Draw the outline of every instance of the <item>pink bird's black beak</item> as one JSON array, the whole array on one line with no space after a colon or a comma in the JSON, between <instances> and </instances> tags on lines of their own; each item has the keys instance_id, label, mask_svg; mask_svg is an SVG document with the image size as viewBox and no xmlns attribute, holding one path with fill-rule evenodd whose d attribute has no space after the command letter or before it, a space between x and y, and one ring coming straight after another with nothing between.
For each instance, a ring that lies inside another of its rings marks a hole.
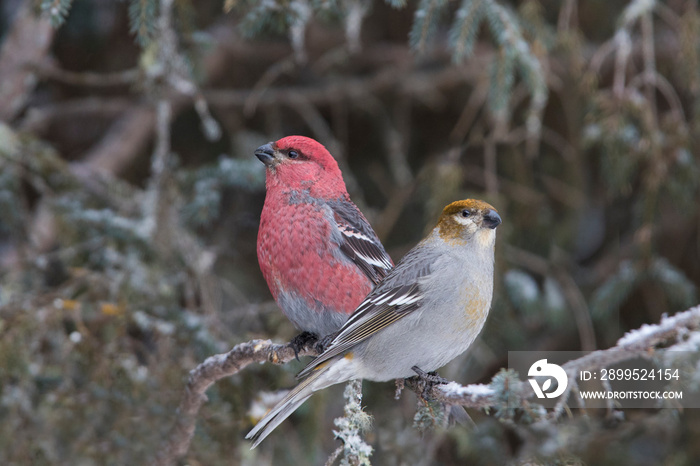
<instances>
[{"instance_id":1,"label":"pink bird's black beak","mask_svg":"<svg viewBox=\"0 0 700 466\"><path fill-rule=\"evenodd\" d=\"M263 145L256 149L255 153L256 157L268 167L272 165L275 158L274 154L274 150L271 143L266 143L268 144Z\"/></svg>"}]
</instances>

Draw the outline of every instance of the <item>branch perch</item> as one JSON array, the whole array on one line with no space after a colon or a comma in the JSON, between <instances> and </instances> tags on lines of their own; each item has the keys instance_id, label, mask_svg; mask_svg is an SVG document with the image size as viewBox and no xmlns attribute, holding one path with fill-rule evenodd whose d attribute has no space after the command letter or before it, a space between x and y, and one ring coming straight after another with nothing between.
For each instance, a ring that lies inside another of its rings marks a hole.
<instances>
[{"instance_id":1,"label":"branch perch","mask_svg":"<svg viewBox=\"0 0 700 466\"><path fill-rule=\"evenodd\" d=\"M177 411L177 419L166 440L162 444L154 464L161 466L171 465L188 451L194 432L197 413L206 400L205 391L219 379L236 374L250 364L267 362L283 364L295 359L294 349L288 344L275 344L268 340L253 340L237 345L228 353L211 356L190 372L188 383ZM669 317L663 317L659 324L645 324L639 329L631 331L621 338L614 347L604 350L595 351L563 365L570 379L581 370L604 367L645 354L670 340L677 340L676 344L684 344L680 340L691 331L700 328L700 305ZM449 404L479 409L524 406L531 394L527 384L517 383L506 387L500 372L494 378L491 384L475 384L464 386L454 382L432 386L427 393L429 398ZM563 410L574 383L569 383L569 390L562 395L561 401L551 412L555 420ZM407 378L407 386L421 395L424 388ZM319 354L312 348L305 348L298 354L304 356L315 356Z\"/></svg>"},{"instance_id":2,"label":"branch perch","mask_svg":"<svg viewBox=\"0 0 700 466\"><path fill-rule=\"evenodd\" d=\"M660 345L671 340L678 340L673 344L684 344L680 340L691 331L700 329L700 305L668 317L663 317L659 324L645 324L638 329L627 332L623 337L619 339L616 346L603 350L595 351L562 365L571 382L579 371L595 368L602 368L641 356L648 356L650 350L658 349ZM430 398L450 404L474 408L493 407L503 402L503 394L493 386L493 381L490 385L476 384L464 386L454 382L434 386L427 392ZM522 388L512 387L508 394L516 397L517 401L510 398L509 405L516 401L519 406L533 393L524 384ZM569 383L566 391L552 413L555 418L562 412L574 383ZM408 383L409 387L415 390L416 385Z\"/></svg>"}]
</instances>

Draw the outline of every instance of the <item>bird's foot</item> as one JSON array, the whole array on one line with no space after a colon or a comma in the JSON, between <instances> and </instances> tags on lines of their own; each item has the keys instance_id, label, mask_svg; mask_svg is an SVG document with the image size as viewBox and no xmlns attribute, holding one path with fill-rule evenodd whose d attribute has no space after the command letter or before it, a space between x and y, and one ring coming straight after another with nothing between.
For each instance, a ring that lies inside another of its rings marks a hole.
<instances>
[{"instance_id":1,"label":"bird's foot","mask_svg":"<svg viewBox=\"0 0 700 466\"><path fill-rule=\"evenodd\" d=\"M317 334L307 331L305 331L294 337L289 343L289 346L293 349L296 359L299 360L299 352L307 348L315 348L323 339L319 340L319 336Z\"/></svg>"},{"instance_id":2,"label":"bird's foot","mask_svg":"<svg viewBox=\"0 0 700 466\"><path fill-rule=\"evenodd\" d=\"M436 385L446 384L450 381L440 376L435 372L426 372L421 369L417 366L413 366L411 369L417 374L415 377L420 385L422 385L422 398L427 401L430 390Z\"/></svg>"},{"instance_id":3,"label":"bird's foot","mask_svg":"<svg viewBox=\"0 0 700 466\"><path fill-rule=\"evenodd\" d=\"M318 339L314 345L314 349L320 354L324 352L330 345L336 336L338 332L334 332L322 338Z\"/></svg>"},{"instance_id":4,"label":"bird's foot","mask_svg":"<svg viewBox=\"0 0 700 466\"><path fill-rule=\"evenodd\" d=\"M450 382L449 381L435 372L426 372L421 369L417 366L413 366L411 369L416 373L418 378L434 385L446 384Z\"/></svg>"}]
</instances>

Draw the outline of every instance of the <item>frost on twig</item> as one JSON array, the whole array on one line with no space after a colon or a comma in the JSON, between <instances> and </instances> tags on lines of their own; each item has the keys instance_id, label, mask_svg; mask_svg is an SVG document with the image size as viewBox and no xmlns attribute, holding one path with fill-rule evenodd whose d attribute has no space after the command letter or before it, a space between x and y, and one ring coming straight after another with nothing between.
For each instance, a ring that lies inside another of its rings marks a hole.
<instances>
[{"instance_id":1,"label":"frost on twig","mask_svg":"<svg viewBox=\"0 0 700 466\"><path fill-rule=\"evenodd\" d=\"M555 419L563 412L572 388L576 387L575 378L576 374L583 370L600 369L641 356L646 357L655 349L690 351L689 346L696 352L700 343L697 331L700 327L700 305L679 313L671 317L663 317L659 324L645 324L639 329L630 331L618 341L616 346L603 350L595 351L567 363L562 366L569 376L569 385L551 414ZM527 402L531 392L527 386L519 381L516 372L501 370L488 385L479 384L463 386L453 382L446 384L433 386L427 394L430 398L450 404L474 408L488 408L495 409L495 414L499 417L511 418L515 409L520 409L537 417L545 413ZM408 384L411 388L416 389L414 385Z\"/></svg>"},{"instance_id":2,"label":"frost on twig","mask_svg":"<svg viewBox=\"0 0 700 466\"><path fill-rule=\"evenodd\" d=\"M687 348L689 339L690 341L700 327L700 306L696 306L671 317L664 316L659 324L645 324L638 329L630 331L617 341L616 346L603 350L595 351L563 365L563 369L567 372L570 383L554 409L552 415L557 418L563 411L571 389L576 386L575 377L578 372L585 370L603 368L628 360L640 357L648 357L653 350L662 348L668 350L677 350L677 347Z\"/></svg>"},{"instance_id":3,"label":"frost on twig","mask_svg":"<svg viewBox=\"0 0 700 466\"><path fill-rule=\"evenodd\" d=\"M339 449L334 453L326 464L331 464L341 451L343 454L343 458L340 463L341 466L352 465L370 466L370 459L373 449L361 438L361 432L367 430L371 425L371 417L362 410L362 382L359 378L349 382L344 391L344 397L346 401L344 409L344 417L335 419L334 424L340 429L334 432L335 436L343 442L342 450Z\"/></svg>"}]
</instances>

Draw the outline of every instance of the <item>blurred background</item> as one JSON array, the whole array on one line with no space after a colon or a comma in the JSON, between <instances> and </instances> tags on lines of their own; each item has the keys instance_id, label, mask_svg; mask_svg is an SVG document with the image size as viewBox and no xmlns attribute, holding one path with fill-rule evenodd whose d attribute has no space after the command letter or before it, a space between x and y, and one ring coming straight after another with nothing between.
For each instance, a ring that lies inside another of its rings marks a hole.
<instances>
[{"instance_id":1,"label":"blurred background","mask_svg":"<svg viewBox=\"0 0 700 466\"><path fill-rule=\"evenodd\" d=\"M496 205L504 221L498 231L496 286L493 309L484 332L469 353L440 372L458 383L487 383L507 362L508 350L587 350L609 348L627 331L695 305L700 277L700 155L700 12L696 1L312 0L127 0L6 0L0 4L0 458L1 464L145 464L171 427L188 372L207 357L255 337L284 342L297 333L275 305L258 268L255 249L258 222L264 199L264 167L252 154L259 145L295 133L320 140L338 160L353 200L362 209L396 262L434 225L444 204L472 196ZM525 417L503 420L491 413L469 410L475 425L432 429L416 409L416 396L407 391L395 402L393 384L364 383L366 410L375 420L367 435L376 465L531 464L700 465L700 419L695 410L575 411L554 425L532 428ZM212 386L199 416L194 441L181 464L323 464L340 442L333 439L333 419L342 414L342 386L317 394L252 453L243 437L253 424L248 411L260 393L290 387L302 363L255 366Z\"/></svg>"}]
</instances>

